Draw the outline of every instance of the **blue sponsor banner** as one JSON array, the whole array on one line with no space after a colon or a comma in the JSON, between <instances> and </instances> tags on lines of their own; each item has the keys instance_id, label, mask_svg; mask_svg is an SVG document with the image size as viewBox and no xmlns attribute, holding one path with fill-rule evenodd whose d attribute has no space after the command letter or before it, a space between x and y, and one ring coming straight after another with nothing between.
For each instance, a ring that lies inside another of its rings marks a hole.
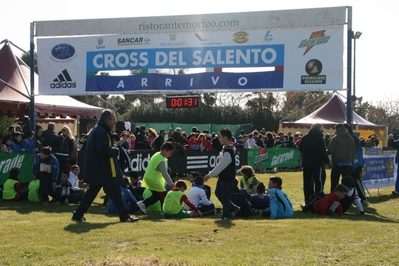
<instances>
[{"instance_id":1,"label":"blue sponsor banner","mask_svg":"<svg viewBox=\"0 0 399 266\"><path fill-rule=\"evenodd\" d=\"M390 155L386 156L364 156L365 163L364 170L363 182L366 188L377 188L391 186L395 185L395 183L397 176L397 166L395 163L395 155Z\"/></svg>"},{"instance_id":2,"label":"blue sponsor banner","mask_svg":"<svg viewBox=\"0 0 399 266\"><path fill-rule=\"evenodd\" d=\"M186 48L176 47L172 48L140 49L110 50L105 51L101 50L87 52L87 72L107 71L118 70L147 69L172 68L188 68L241 67L280 67L284 66L284 49L285 45L281 44L275 45L232 46L222 47L190 47Z\"/></svg>"},{"instance_id":3,"label":"blue sponsor banner","mask_svg":"<svg viewBox=\"0 0 399 266\"><path fill-rule=\"evenodd\" d=\"M156 74L143 74L127 76L88 76L86 80L86 92L118 92L139 91L144 90L148 91L152 90L157 91L169 91L171 92L209 89L228 90L252 90L272 88L283 88L283 83L284 71L272 71L268 72L242 73L212 72L180 75Z\"/></svg>"}]
</instances>

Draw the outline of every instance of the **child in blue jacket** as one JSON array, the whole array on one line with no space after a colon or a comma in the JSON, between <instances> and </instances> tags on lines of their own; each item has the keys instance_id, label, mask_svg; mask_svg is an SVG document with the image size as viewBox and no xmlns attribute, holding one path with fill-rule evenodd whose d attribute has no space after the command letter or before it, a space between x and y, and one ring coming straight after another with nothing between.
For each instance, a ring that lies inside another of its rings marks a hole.
<instances>
[{"instance_id":1,"label":"child in blue jacket","mask_svg":"<svg viewBox=\"0 0 399 266\"><path fill-rule=\"evenodd\" d=\"M263 217L269 217L273 219L291 218L293 215L293 208L291 203L286 194L282 190L282 178L277 176L271 176L268 186L270 190L269 189L270 201L270 206L262 214Z\"/></svg>"},{"instance_id":2,"label":"child in blue jacket","mask_svg":"<svg viewBox=\"0 0 399 266\"><path fill-rule=\"evenodd\" d=\"M59 164L57 158L51 154L51 147L47 146L42 148L40 153L36 155L34 160L32 172L33 176L33 180L40 179L39 194L39 199L44 205L48 205L49 201L48 195L53 196L53 192L56 187L56 182L58 178L59 172Z\"/></svg>"}]
</instances>

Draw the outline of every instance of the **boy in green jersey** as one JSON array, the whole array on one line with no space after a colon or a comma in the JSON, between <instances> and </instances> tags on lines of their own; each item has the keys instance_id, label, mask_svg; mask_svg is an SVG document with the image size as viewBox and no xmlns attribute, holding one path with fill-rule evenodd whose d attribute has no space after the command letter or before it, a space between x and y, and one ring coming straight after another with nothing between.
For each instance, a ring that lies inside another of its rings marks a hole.
<instances>
[{"instance_id":1,"label":"boy in green jersey","mask_svg":"<svg viewBox=\"0 0 399 266\"><path fill-rule=\"evenodd\" d=\"M165 213L165 218L182 218L197 217L203 215L194 204L190 202L184 192L187 188L186 183L182 180L178 180L176 184L175 188L169 191L166 196L164 202L163 206L163 210ZM192 211L183 210L184 203L188 205Z\"/></svg>"}]
</instances>

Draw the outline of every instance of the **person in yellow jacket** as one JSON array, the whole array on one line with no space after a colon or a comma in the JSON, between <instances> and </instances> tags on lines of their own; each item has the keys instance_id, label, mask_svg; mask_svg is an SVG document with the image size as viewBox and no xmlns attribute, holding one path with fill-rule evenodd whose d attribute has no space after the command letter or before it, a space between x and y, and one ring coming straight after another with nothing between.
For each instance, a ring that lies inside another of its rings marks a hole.
<instances>
[{"instance_id":1,"label":"person in yellow jacket","mask_svg":"<svg viewBox=\"0 0 399 266\"><path fill-rule=\"evenodd\" d=\"M40 202L39 195L40 180L38 179L34 180L33 180L29 183L28 190L29 188L28 196L28 200L31 202Z\"/></svg>"},{"instance_id":2,"label":"person in yellow jacket","mask_svg":"<svg viewBox=\"0 0 399 266\"><path fill-rule=\"evenodd\" d=\"M259 183L259 181L255 176L255 172L252 166L247 165L243 165L240 170L240 172L243 176L240 181L240 187L241 189L245 189L250 195L256 194L256 188Z\"/></svg>"},{"instance_id":3,"label":"person in yellow jacket","mask_svg":"<svg viewBox=\"0 0 399 266\"><path fill-rule=\"evenodd\" d=\"M15 167L10 170L10 175L8 179L6 181L3 186L3 200L10 201L17 201L26 200L27 196L27 192L23 192L20 185L19 180L20 169L16 167Z\"/></svg>"},{"instance_id":4,"label":"person in yellow jacket","mask_svg":"<svg viewBox=\"0 0 399 266\"><path fill-rule=\"evenodd\" d=\"M175 188L169 191L166 196L164 202L163 206L163 210L165 214L165 218L185 218L202 216L202 214L194 204L190 202L184 192L187 188L186 184L182 179L176 182ZM192 211L183 210L184 203L188 205Z\"/></svg>"},{"instance_id":5,"label":"person in yellow jacket","mask_svg":"<svg viewBox=\"0 0 399 266\"><path fill-rule=\"evenodd\" d=\"M149 198L137 202L137 205L144 214L147 214L147 207L152 205L159 201L163 204L166 194L165 181L171 189L175 188L173 181L168 172L167 160L173 153L175 149L174 142L167 141L162 144L160 151L153 154L148 165L141 184L141 187L145 188L149 188L152 194Z\"/></svg>"}]
</instances>

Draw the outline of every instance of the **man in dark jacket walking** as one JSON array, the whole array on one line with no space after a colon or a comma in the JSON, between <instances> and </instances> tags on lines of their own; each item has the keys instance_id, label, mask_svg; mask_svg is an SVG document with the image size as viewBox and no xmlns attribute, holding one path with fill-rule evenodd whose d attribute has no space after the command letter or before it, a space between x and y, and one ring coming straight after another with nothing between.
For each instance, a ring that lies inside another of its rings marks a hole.
<instances>
[{"instance_id":1,"label":"man in dark jacket walking","mask_svg":"<svg viewBox=\"0 0 399 266\"><path fill-rule=\"evenodd\" d=\"M306 204L318 193L323 192L326 176L325 169L325 165L329 165L329 159L326 150L322 133L323 131L323 126L318 123L312 125L307 135L304 136L301 141L299 146L299 150L301 153L302 158L303 174L303 185L305 204Z\"/></svg>"},{"instance_id":2,"label":"man in dark jacket walking","mask_svg":"<svg viewBox=\"0 0 399 266\"><path fill-rule=\"evenodd\" d=\"M133 222L138 221L138 218L134 218L130 216L122 198L121 185L123 184L122 173L118 163L117 157L119 153L119 149L112 144L112 129L115 125L116 121L115 113L111 110L105 109L102 113L96 127L92 129L86 144L85 163L85 171L83 174L83 181L90 185L77 209L73 214L72 221L86 221L84 214L89 208L96 197L101 188L103 188L108 197L113 201L119 214L120 222Z\"/></svg>"}]
</instances>

